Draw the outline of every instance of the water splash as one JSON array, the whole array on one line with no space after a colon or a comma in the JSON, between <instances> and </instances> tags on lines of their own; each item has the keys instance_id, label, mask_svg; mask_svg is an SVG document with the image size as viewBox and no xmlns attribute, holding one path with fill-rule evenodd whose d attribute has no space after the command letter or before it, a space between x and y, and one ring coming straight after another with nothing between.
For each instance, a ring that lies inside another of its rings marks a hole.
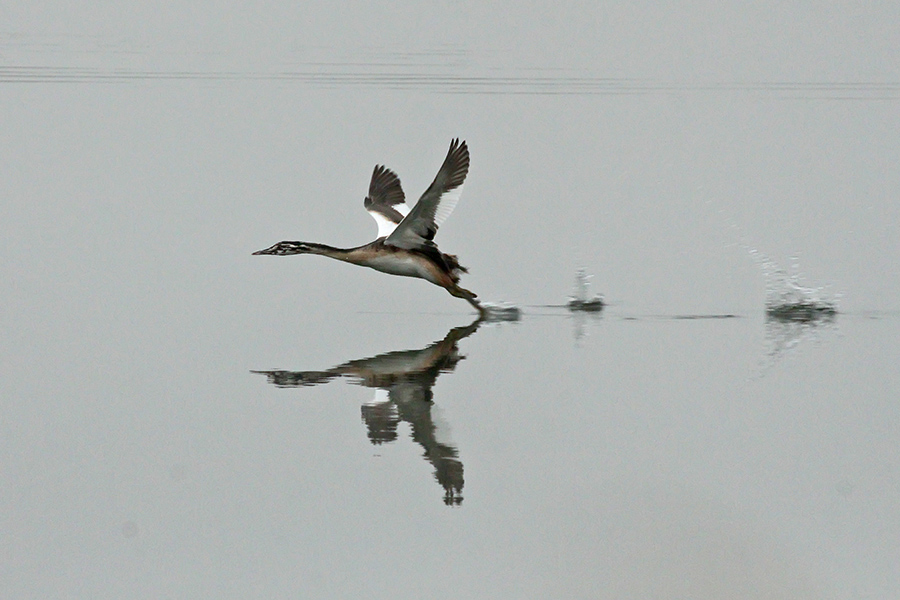
<instances>
[{"instance_id":1,"label":"water splash","mask_svg":"<svg viewBox=\"0 0 900 600\"><path fill-rule=\"evenodd\" d=\"M766 358L761 366L761 374L767 371L803 343L820 341L822 332L834 328L838 295L833 293L829 286L811 287L803 284L797 258L792 256L790 271L784 269L773 260L757 250L751 248L751 254L762 269L766 280L766 315L765 334L768 350Z\"/></svg>"},{"instance_id":2,"label":"water splash","mask_svg":"<svg viewBox=\"0 0 900 600\"><path fill-rule=\"evenodd\" d=\"M839 295L834 293L829 285L814 287L803 285L797 257L790 258L790 273L778 263L750 243L742 229L733 218L720 207L717 211L734 234L737 245L745 250L764 275L766 289L765 306L767 319L790 322L813 322L821 320L833 320L837 313L837 302ZM712 204L711 200L707 200L707 205Z\"/></svg>"},{"instance_id":3,"label":"water splash","mask_svg":"<svg viewBox=\"0 0 900 600\"><path fill-rule=\"evenodd\" d=\"M809 287L802 284L798 261L795 256L791 261L791 271L787 272L771 259L755 249L750 249L751 255L762 268L766 281L766 313L767 319L785 322L798 322L805 323L823 320L833 320L837 313L837 296L830 291L830 286Z\"/></svg>"},{"instance_id":4,"label":"water splash","mask_svg":"<svg viewBox=\"0 0 900 600\"><path fill-rule=\"evenodd\" d=\"M601 295L597 295L591 296L589 290L589 279L593 276L587 275L585 268L579 268L576 273L576 278L574 290L567 303L568 309L572 311L589 312L597 312L602 310L605 305L604 301Z\"/></svg>"},{"instance_id":5,"label":"water splash","mask_svg":"<svg viewBox=\"0 0 900 600\"><path fill-rule=\"evenodd\" d=\"M522 310L516 305L500 301L502 302L482 302L481 305L486 310L486 314L483 319L488 323L507 322L513 322L521 320L522 314Z\"/></svg>"},{"instance_id":6,"label":"water splash","mask_svg":"<svg viewBox=\"0 0 900 600\"><path fill-rule=\"evenodd\" d=\"M786 270L777 262L754 246L734 218L720 207L716 210L734 235L734 241L729 242L728 246L737 246L745 251L763 274L765 282L765 336L767 349L765 358L760 363L757 377L761 377L786 356L806 341L821 341L821 334L834 328L840 294L834 293L831 285L811 286L804 283L797 257L790 258L790 269ZM713 205L712 200L707 200L707 205Z\"/></svg>"}]
</instances>

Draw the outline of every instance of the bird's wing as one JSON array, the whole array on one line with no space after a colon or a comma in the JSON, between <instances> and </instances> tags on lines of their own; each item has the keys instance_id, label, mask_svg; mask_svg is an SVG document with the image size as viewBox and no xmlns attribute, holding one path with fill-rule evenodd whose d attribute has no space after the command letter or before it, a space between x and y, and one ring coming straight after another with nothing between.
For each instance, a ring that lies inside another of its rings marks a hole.
<instances>
[{"instance_id":1,"label":"bird's wing","mask_svg":"<svg viewBox=\"0 0 900 600\"><path fill-rule=\"evenodd\" d=\"M451 143L447 156L434 180L409 213L386 239L385 243L399 248L412 249L430 245L439 226L451 214L459 199L469 166L469 154L466 142L455 139Z\"/></svg>"},{"instance_id":2,"label":"bird's wing","mask_svg":"<svg viewBox=\"0 0 900 600\"><path fill-rule=\"evenodd\" d=\"M405 197L399 178L394 172L382 165L377 165L373 171L368 194L364 201L364 207L378 224L378 237L384 237L390 235L397 226L410 211L409 207L405 202Z\"/></svg>"}]
</instances>

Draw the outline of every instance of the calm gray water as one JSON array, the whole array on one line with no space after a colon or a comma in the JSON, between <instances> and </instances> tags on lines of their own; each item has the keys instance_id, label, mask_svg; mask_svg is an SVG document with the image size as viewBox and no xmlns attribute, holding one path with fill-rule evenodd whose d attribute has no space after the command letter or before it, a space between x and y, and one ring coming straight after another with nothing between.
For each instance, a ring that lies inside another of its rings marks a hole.
<instances>
[{"instance_id":1,"label":"calm gray water","mask_svg":"<svg viewBox=\"0 0 900 600\"><path fill-rule=\"evenodd\" d=\"M0 539L0 595L7 598L885 598L900 596L900 301L898 73L897 9L889 3L861 15L836 7L708 10L690 3L642 8L482 7L460 3L392 8L215 7L186 2L178 8L93 11L8 9L0 36L0 198ZM398 171L411 202L426 188L456 136L467 139L473 159L463 198L436 240L471 270L462 283L488 301L516 303L525 311L520 322L476 324L467 304L432 286L314 257L250 256L284 238L353 246L370 241L377 230L361 205L374 164ZM837 303L839 315L819 323L781 323L765 317L774 264ZM601 315L572 315L561 309L582 266L610 304Z\"/></svg>"}]
</instances>

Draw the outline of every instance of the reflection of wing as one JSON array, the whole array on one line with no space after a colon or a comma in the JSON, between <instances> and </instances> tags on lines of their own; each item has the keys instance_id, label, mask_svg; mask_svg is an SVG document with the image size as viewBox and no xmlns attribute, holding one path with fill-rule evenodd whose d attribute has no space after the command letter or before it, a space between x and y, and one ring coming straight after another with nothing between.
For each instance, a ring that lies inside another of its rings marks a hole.
<instances>
[{"instance_id":1,"label":"reflection of wing","mask_svg":"<svg viewBox=\"0 0 900 600\"><path fill-rule=\"evenodd\" d=\"M451 214L459 199L469 166L469 153L466 143L455 139L451 144L446 158L432 183L406 217L386 239L385 243L392 246L408 249L417 249L431 244L439 226Z\"/></svg>"},{"instance_id":2,"label":"reflection of wing","mask_svg":"<svg viewBox=\"0 0 900 600\"><path fill-rule=\"evenodd\" d=\"M412 439L424 448L424 457L435 467L435 477L445 491L444 501L448 504L459 504L464 483L462 462L458 459L458 450L442 432L441 420L432 416L433 402L433 387L440 373L451 372L462 358L458 352L458 342L476 331L481 323L480 318L467 326L451 329L444 338L422 349L388 352L369 358L352 360L325 371L251 371L267 375L269 382L280 387L303 387L317 385L345 375L359 385L376 388L375 400L362 406L362 419L366 424L370 441L375 445L397 440L397 427L400 421L408 422L412 429Z\"/></svg>"},{"instance_id":3,"label":"reflection of wing","mask_svg":"<svg viewBox=\"0 0 900 600\"><path fill-rule=\"evenodd\" d=\"M405 202L405 196L398 176L392 170L380 165L375 167L370 184L369 192L364 201L364 207L378 224L378 238L390 235L398 225L409 212L409 207Z\"/></svg>"},{"instance_id":4,"label":"reflection of wing","mask_svg":"<svg viewBox=\"0 0 900 600\"><path fill-rule=\"evenodd\" d=\"M378 445L384 443L395 441L397 437L397 426L400 420L398 414L397 406L388 399L388 392L380 388L375 391L375 397L372 402L363 404L361 408L363 421L367 424L368 436L372 444Z\"/></svg>"},{"instance_id":5,"label":"reflection of wing","mask_svg":"<svg viewBox=\"0 0 900 600\"><path fill-rule=\"evenodd\" d=\"M409 423L412 428L412 439L424 448L424 456L435 468L434 476L445 491L445 504L460 504L462 500L461 494L464 484L464 471L462 463L458 458L458 450L452 443L442 442L439 437L442 432L440 425L446 426L433 411L430 389L427 398L417 397L416 393L406 394L409 398L404 402L396 402L400 419Z\"/></svg>"}]
</instances>

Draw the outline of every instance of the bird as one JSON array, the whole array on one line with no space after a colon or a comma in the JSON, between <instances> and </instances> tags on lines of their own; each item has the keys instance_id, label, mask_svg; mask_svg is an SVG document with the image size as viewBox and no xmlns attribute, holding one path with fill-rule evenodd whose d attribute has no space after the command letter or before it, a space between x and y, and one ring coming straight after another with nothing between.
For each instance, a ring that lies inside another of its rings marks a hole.
<instances>
[{"instance_id":1,"label":"bird","mask_svg":"<svg viewBox=\"0 0 900 600\"><path fill-rule=\"evenodd\" d=\"M351 248L338 248L318 243L298 241L281 241L268 248L254 252L253 255L276 255L315 254L370 268L393 275L420 278L445 289L453 296L464 299L475 308L482 317L487 316L487 310L477 299L476 294L459 286L460 275L469 271L459 263L457 256L441 252L433 240L439 227L453 211L460 197L469 167L469 152L466 142L455 138L451 143L446 157L433 181L411 209L407 205L399 177L384 165L376 165L371 178L368 193L364 200L364 207L378 225L378 237L368 244Z\"/></svg>"}]
</instances>

